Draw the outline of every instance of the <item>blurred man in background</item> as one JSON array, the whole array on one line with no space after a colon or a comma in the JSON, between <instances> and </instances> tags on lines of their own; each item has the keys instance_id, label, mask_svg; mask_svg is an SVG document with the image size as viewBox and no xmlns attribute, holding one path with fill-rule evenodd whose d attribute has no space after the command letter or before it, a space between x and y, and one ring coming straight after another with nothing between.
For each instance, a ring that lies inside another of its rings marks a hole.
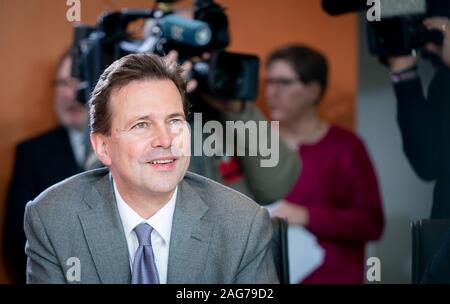
<instances>
[{"instance_id":1,"label":"blurred man in background","mask_svg":"<svg viewBox=\"0 0 450 304\"><path fill-rule=\"evenodd\" d=\"M25 237L23 230L23 218L26 203L34 198L41 192L50 186L84 170L91 146L86 145L87 109L76 98L76 90L80 82L71 76L72 60L68 49L57 63L56 76L54 82L54 108L58 119L59 125L51 130L18 144L16 149L14 169L8 192L5 222L4 239L4 246L12 279L18 283L24 283L26 258L24 251Z\"/></svg>"}]
</instances>

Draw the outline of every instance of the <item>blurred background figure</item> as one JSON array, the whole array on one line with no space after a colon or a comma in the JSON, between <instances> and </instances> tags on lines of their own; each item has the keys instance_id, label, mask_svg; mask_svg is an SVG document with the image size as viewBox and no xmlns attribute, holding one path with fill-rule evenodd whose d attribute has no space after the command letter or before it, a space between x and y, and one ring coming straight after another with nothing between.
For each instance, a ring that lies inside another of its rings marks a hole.
<instances>
[{"instance_id":1,"label":"blurred background figure","mask_svg":"<svg viewBox=\"0 0 450 304\"><path fill-rule=\"evenodd\" d=\"M436 181L431 212L431 219L450 219L450 161L449 157L450 149L449 135L450 129L449 117L450 81L450 20L445 17L432 17L424 20L424 26L429 30L441 31L443 39L442 45L428 43L425 47L425 53L430 59L430 55L435 56L434 60L436 71L428 89L428 94L425 96L417 66L418 57L412 55L404 56L390 56L388 60L392 81L396 94L398 110L397 117L401 132L404 150L415 172L423 179L429 181ZM421 279L422 283L450 283L450 230L449 230L432 260L428 265Z\"/></svg>"},{"instance_id":2,"label":"blurred background figure","mask_svg":"<svg viewBox=\"0 0 450 304\"><path fill-rule=\"evenodd\" d=\"M379 239L384 229L384 216L376 176L369 157L363 143L356 135L339 127L330 124L320 118L316 111L327 87L328 66L324 56L311 48L300 45L291 45L279 49L270 54L266 67L266 97L272 119L280 121L280 135L291 148L297 151L302 163L302 173L289 195L274 208L272 215L286 218L290 225L303 226L316 236L320 245L325 251L324 263L305 279L301 283L364 283L364 257L366 241Z\"/></svg>"},{"instance_id":3,"label":"blurred background figure","mask_svg":"<svg viewBox=\"0 0 450 304\"><path fill-rule=\"evenodd\" d=\"M450 21L445 17L434 17L424 20L424 25L428 30L441 31L443 38L442 46L434 43L428 43L425 47L425 53L428 59L433 59L436 66L436 71L428 89L429 94L425 95L417 67L417 57L412 55L402 56L390 56L388 60L392 80L397 100L397 117L402 137L403 149L415 172L423 179L427 181L436 181L434 192L431 219L444 218L450 218L450 140L449 142L450 122L449 118L450 110L449 104L450 94Z\"/></svg>"},{"instance_id":4,"label":"blurred background figure","mask_svg":"<svg viewBox=\"0 0 450 304\"><path fill-rule=\"evenodd\" d=\"M9 269L11 276L18 283L24 283L26 258L24 253L25 237L23 230L23 223L24 211L26 203L50 186L66 178L84 170L90 150L90 146L86 144L87 112L85 106L76 100L76 90L80 82L71 76L72 60L68 49L62 56L58 63L54 83L54 108L60 125L34 138L19 143L16 148L14 169L8 192L4 232L4 246L8 261Z\"/></svg>"}]
</instances>

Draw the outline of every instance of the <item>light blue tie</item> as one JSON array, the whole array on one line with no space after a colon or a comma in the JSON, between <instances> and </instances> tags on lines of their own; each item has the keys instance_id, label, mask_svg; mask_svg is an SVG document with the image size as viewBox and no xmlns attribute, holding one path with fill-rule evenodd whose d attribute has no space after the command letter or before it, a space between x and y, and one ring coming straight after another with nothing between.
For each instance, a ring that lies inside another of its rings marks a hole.
<instances>
[{"instance_id":1,"label":"light blue tie","mask_svg":"<svg viewBox=\"0 0 450 304\"><path fill-rule=\"evenodd\" d=\"M133 265L131 284L160 284L159 277L152 248L151 239L151 232L153 231L153 227L146 223L142 223L133 228L138 238L139 246L135 254Z\"/></svg>"}]
</instances>

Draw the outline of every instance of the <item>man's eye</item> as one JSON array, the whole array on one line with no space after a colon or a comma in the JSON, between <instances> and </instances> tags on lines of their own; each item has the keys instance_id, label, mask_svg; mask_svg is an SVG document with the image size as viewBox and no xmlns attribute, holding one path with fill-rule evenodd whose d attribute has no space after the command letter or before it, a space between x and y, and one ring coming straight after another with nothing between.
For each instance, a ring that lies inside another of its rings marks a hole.
<instances>
[{"instance_id":1,"label":"man's eye","mask_svg":"<svg viewBox=\"0 0 450 304\"><path fill-rule=\"evenodd\" d=\"M148 123L146 122L140 122L136 124L133 127L133 129L141 129L146 128L148 127Z\"/></svg>"},{"instance_id":2,"label":"man's eye","mask_svg":"<svg viewBox=\"0 0 450 304\"><path fill-rule=\"evenodd\" d=\"M182 124L184 121L181 119L173 119L169 122L174 125Z\"/></svg>"}]
</instances>

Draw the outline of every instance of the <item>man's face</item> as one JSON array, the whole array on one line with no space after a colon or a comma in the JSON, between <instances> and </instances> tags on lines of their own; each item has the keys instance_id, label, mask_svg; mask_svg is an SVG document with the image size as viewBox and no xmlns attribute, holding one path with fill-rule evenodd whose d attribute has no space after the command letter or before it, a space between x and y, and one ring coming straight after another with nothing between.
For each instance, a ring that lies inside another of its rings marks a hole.
<instances>
[{"instance_id":1,"label":"man's face","mask_svg":"<svg viewBox=\"0 0 450 304\"><path fill-rule=\"evenodd\" d=\"M284 60L275 60L267 67L266 74L266 97L272 119L282 122L285 122L298 119L304 111L313 106L313 101L310 101L307 87L298 78L295 72L288 62Z\"/></svg>"},{"instance_id":2,"label":"man's face","mask_svg":"<svg viewBox=\"0 0 450 304\"><path fill-rule=\"evenodd\" d=\"M76 91L80 81L70 76L72 60L70 58L66 58L61 65L56 77L54 96L54 105L56 113L61 124L66 127L81 130L87 125L87 109L80 102L76 100Z\"/></svg>"},{"instance_id":3,"label":"man's face","mask_svg":"<svg viewBox=\"0 0 450 304\"><path fill-rule=\"evenodd\" d=\"M94 147L100 160L111 169L114 179L123 195L130 197L135 193L142 195L158 195L171 193L184 176L189 165L190 141L190 134L183 109L182 98L174 83L169 80L145 80L141 81L134 81L119 89L112 91L110 97L111 125L111 134L108 136L94 133L92 137ZM101 141L100 147L94 142Z\"/></svg>"}]
</instances>

